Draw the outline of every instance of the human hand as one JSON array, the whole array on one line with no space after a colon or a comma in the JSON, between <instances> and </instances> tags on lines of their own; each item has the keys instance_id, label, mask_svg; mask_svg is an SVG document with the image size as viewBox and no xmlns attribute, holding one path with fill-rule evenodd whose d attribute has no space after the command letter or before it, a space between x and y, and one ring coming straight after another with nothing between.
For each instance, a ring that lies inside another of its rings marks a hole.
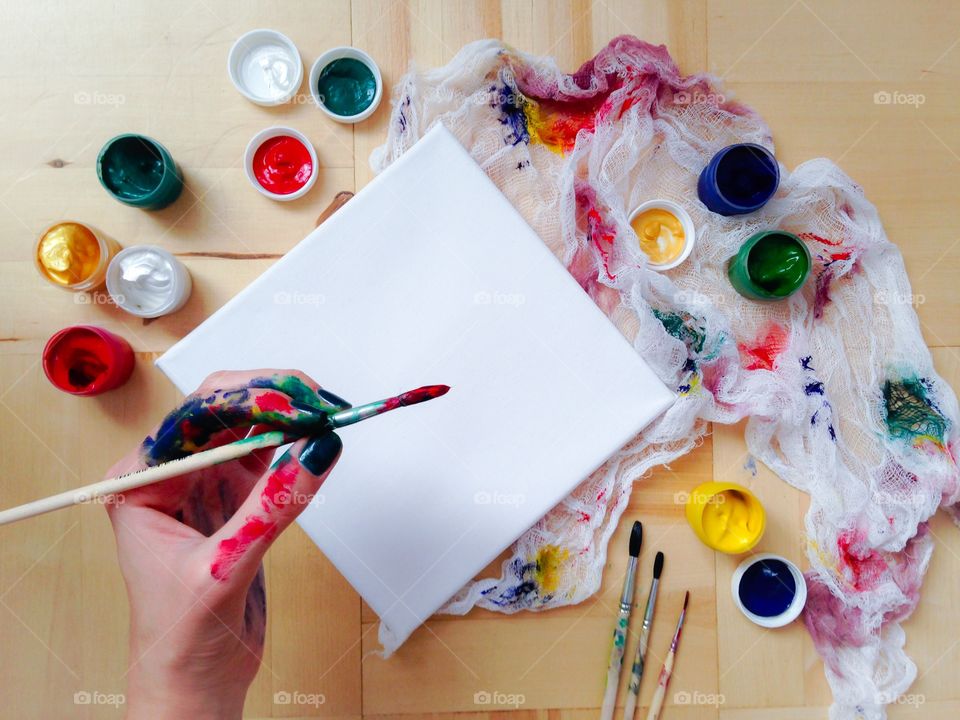
<instances>
[{"instance_id":1,"label":"human hand","mask_svg":"<svg viewBox=\"0 0 960 720\"><path fill-rule=\"evenodd\" d=\"M332 431L309 438L310 431L323 427L323 417L350 405L322 388L306 375L293 371L265 370L246 372L213 373L136 448L107 471L108 477L131 472L273 429L306 436L294 443L273 467L268 467L274 450L263 450L233 461L126 492L107 505L116 538L120 568L125 581L130 607L130 664L127 698L127 718L240 718L247 689L256 674L262 655L266 623L265 595L261 559L273 541L308 504L338 459L343 444Z\"/></svg>"}]
</instances>

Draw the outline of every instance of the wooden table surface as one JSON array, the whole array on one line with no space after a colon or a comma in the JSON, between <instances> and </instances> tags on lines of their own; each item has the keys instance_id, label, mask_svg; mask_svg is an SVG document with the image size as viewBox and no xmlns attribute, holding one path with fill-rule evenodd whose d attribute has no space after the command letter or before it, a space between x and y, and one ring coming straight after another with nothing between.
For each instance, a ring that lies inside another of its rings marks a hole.
<instances>
[{"instance_id":1,"label":"wooden table surface","mask_svg":"<svg viewBox=\"0 0 960 720\"><path fill-rule=\"evenodd\" d=\"M353 44L374 54L391 86L412 60L427 68L445 62L467 41L497 35L521 50L553 55L571 71L617 34L630 33L667 46L685 72L707 70L725 78L729 91L761 112L773 129L779 158L791 167L815 155L831 157L862 184L906 258L923 329L941 374L959 389L960 232L955 227L960 178L960 7L956 3L828 2L819 0L547 1L336 0L278 2L195 0L137 3L4 1L0 186L0 298L0 399L4 418L0 446L0 504L6 506L96 479L177 401L178 394L150 362L302 238L337 190L361 188L372 176L366 158L384 138L389 103L357 128L332 123L306 101L267 110L248 103L231 86L224 68L234 38L253 27L275 27L297 42L307 68L325 48ZM296 526L281 538L267 558L270 623L264 665L247 699L248 717L451 716L481 718L516 710L524 717L590 718L600 703L608 639L624 565L623 553L613 552L600 595L580 605L545 613L502 616L487 612L431 619L387 662L376 656L376 617ZM672 719L785 720L825 718L830 696L819 661L802 626L763 631L737 615L728 587L737 559L711 553L687 529L674 495L712 477L742 481L758 494L770 512L769 530L758 550L775 550L799 561L804 497L765 470L750 474L740 427L722 427L695 452L639 484L613 543L622 548L632 519L644 519L647 548L666 548L669 559L651 651L662 656L684 588L692 589L691 610L665 716ZM0 716L5 718L118 717L123 707L75 704L74 693L123 693L125 684L127 608L110 530L103 509L87 505L0 529ZM155 243L182 255L194 279L194 296L183 311L148 324L123 314L95 295L90 303L45 284L31 264L32 247L46 226L68 217L90 224L125 245ZM956 718L960 712L960 648L955 624L960 593L960 533L941 515L932 522L937 544L918 612L907 623L907 648L919 666L919 679L890 717ZM57 328L82 321L96 323L124 335L138 352L134 377L124 389L93 400L68 397L46 383L38 362L43 343ZM173 206L153 214L124 207L109 198L95 179L95 156L105 139L124 131L144 132L164 142L186 172L187 190ZM242 150L255 131L278 122L305 131L318 149L323 174L305 200L276 204L254 193L240 168ZM877 92L915 94L914 104L876 103ZM642 577L648 577L651 552L641 562ZM647 678L641 700L645 703L654 684Z\"/></svg>"}]
</instances>

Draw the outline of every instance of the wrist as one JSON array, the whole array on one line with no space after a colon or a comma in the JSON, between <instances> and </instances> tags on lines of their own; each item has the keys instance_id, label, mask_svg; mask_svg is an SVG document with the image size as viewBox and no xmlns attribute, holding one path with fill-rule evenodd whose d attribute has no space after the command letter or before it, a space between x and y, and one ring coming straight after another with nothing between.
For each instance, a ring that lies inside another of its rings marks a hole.
<instances>
[{"instance_id":1,"label":"wrist","mask_svg":"<svg viewBox=\"0 0 960 720\"><path fill-rule=\"evenodd\" d=\"M180 720L185 717L194 720L241 720L247 687L232 685L222 686L214 683L206 684L174 679L162 680L155 675L142 672L132 673L128 683L126 720Z\"/></svg>"}]
</instances>

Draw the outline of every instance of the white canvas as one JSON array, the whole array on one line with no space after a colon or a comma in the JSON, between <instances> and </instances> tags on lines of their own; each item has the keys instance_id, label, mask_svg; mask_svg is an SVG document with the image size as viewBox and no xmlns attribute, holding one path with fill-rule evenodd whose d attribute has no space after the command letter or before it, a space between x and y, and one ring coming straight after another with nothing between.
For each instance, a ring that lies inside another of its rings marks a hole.
<instances>
[{"instance_id":1,"label":"white canvas","mask_svg":"<svg viewBox=\"0 0 960 720\"><path fill-rule=\"evenodd\" d=\"M449 395L340 430L345 447L340 462L300 521L306 532L382 619L381 639L394 648L499 553L672 402L674 398L448 131L439 125L265 273L156 362L183 392L192 391L209 372L222 369L299 368L356 405L427 384L449 384Z\"/></svg>"}]
</instances>

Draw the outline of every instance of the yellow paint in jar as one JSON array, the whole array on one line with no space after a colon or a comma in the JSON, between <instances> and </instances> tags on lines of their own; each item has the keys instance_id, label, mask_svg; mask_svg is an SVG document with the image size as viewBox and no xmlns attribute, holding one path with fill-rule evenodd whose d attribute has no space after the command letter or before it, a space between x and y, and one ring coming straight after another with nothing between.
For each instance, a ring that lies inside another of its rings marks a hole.
<instances>
[{"instance_id":1,"label":"yellow paint in jar","mask_svg":"<svg viewBox=\"0 0 960 720\"><path fill-rule=\"evenodd\" d=\"M765 529L765 512L758 499L747 489L734 483L708 482L699 486L691 493L686 506L687 520L701 541L709 547L722 552L733 554L747 552L758 543Z\"/></svg>"},{"instance_id":2,"label":"yellow paint in jar","mask_svg":"<svg viewBox=\"0 0 960 720\"><path fill-rule=\"evenodd\" d=\"M666 209L653 207L639 213L630 222L638 237L641 250L647 255L651 263L655 265L663 265L672 262L682 254L686 245L685 231L680 219Z\"/></svg>"},{"instance_id":3,"label":"yellow paint in jar","mask_svg":"<svg viewBox=\"0 0 960 720\"><path fill-rule=\"evenodd\" d=\"M102 243L90 229L80 223L72 222L63 222L50 227L41 237L38 243L36 253L36 261L41 274L53 284L70 289L82 290L94 288L102 282L106 267L112 254L110 245Z\"/></svg>"}]
</instances>

